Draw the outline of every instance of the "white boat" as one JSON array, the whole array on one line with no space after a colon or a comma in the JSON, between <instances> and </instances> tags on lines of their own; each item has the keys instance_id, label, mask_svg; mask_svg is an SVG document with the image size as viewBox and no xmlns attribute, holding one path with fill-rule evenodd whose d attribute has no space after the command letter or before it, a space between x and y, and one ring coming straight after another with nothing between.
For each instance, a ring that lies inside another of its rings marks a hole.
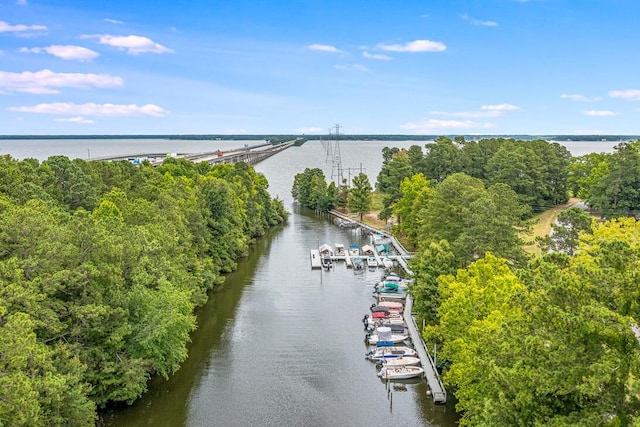
<instances>
[{"instance_id":1,"label":"white boat","mask_svg":"<svg viewBox=\"0 0 640 427\"><path fill-rule=\"evenodd\" d=\"M421 362L418 357L409 356L405 357L406 356L402 356L395 358L389 358L382 361L384 367L397 367L404 366L419 365Z\"/></svg>"},{"instance_id":2,"label":"white boat","mask_svg":"<svg viewBox=\"0 0 640 427\"><path fill-rule=\"evenodd\" d=\"M350 256L355 257L360 255L360 250L359 246L355 244L351 244L349 248L348 252Z\"/></svg>"},{"instance_id":3,"label":"white boat","mask_svg":"<svg viewBox=\"0 0 640 427\"><path fill-rule=\"evenodd\" d=\"M343 244L337 243L333 246L335 247L334 254L336 256L345 256L345 248Z\"/></svg>"},{"instance_id":4,"label":"white boat","mask_svg":"<svg viewBox=\"0 0 640 427\"><path fill-rule=\"evenodd\" d=\"M377 334L371 334L373 335L368 335L367 340L368 344L372 345L376 345L384 343L398 344L408 340L409 336L402 334L392 334L387 337L381 337Z\"/></svg>"},{"instance_id":5,"label":"white boat","mask_svg":"<svg viewBox=\"0 0 640 427\"><path fill-rule=\"evenodd\" d=\"M394 265L394 261L387 257L384 257L382 260L383 266L386 268L392 268Z\"/></svg>"},{"instance_id":6,"label":"white boat","mask_svg":"<svg viewBox=\"0 0 640 427\"><path fill-rule=\"evenodd\" d=\"M330 256L326 256L322 258L321 262L323 267L327 269L328 270L332 268L333 266L333 262Z\"/></svg>"},{"instance_id":7,"label":"white boat","mask_svg":"<svg viewBox=\"0 0 640 427\"><path fill-rule=\"evenodd\" d=\"M392 346L388 347L380 347L373 350L369 352L366 356L371 360L385 360L409 356L413 357L417 356L417 352L413 349L409 347L405 346Z\"/></svg>"},{"instance_id":8,"label":"white boat","mask_svg":"<svg viewBox=\"0 0 640 427\"><path fill-rule=\"evenodd\" d=\"M402 334L394 334L390 327L383 326L376 328L376 334L367 334L366 339L369 345L374 345L388 345L400 343L408 339L408 335Z\"/></svg>"},{"instance_id":9,"label":"white boat","mask_svg":"<svg viewBox=\"0 0 640 427\"><path fill-rule=\"evenodd\" d=\"M382 379L394 380L403 379L408 379L418 377L424 373L424 368L417 366L412 366L408 365L404 366L389 367L383 366L378 374Z\"/></svg>"},{"instance_id":10,"label":"white boat","mask_svg":"<svg viewBox=\"0 0 640 427\"><path fill-rule=\"evenodd\" d=\"M367 256L366 261L367 266L373 268L379 266L375 257L370 255L371 256Z\"/></svg>"},{"instance_id":11,"label":"white boat","mask_svg":"<svg viewBox=\"0 0 640 427\"><path fill-rule=\"evenodd\" d=\"M379 293L375 295L379 303L387 301L391 302L395 302L404 303L406 299L407 295L406 293Z\"/></svg>"},{"instance_id":12,"label":"white boat","mask_svg":"<svg viewBox=\"0 0 640 427\"><path fill-rule=\"evenodd\" d=\"M364 262L363 258L359 256L354 256L356 257L351 258L352 264L354 269L357 270L362 270L364 267Z\"/></svg>"}]
</instances>

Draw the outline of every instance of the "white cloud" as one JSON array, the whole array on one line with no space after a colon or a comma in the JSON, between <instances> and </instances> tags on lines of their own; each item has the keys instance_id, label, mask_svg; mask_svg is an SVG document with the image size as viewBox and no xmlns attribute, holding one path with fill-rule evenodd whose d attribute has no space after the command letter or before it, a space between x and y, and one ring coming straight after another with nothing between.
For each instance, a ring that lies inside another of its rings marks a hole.
<instances>
[{"instance_id":1,"label":"white cloud","mask_svg":"<svg viewBox=\"0 0 640 427\"><path fill-rule=\"evenodd\" d=\"M112 116L110 117L143 116L162 117L166 116L170 113L159 106L152 104L148 104L141 106L133 104L103 104L87 103L83 104L67 103L45 103L32 106L10 107L7 110L18 112L66 115L93 116Z\"/></svg>"},{"instance_id":2,"label":"white cloud","mask_svg":"<svg viewBox=\"0 0 640 427\"><path fill-rule=\"evenodd\" d=\"M369 72L370 70L366 67L360 64L338 64L333 66L335 69L342 70L347 70L365 72Z\"/></svg>"},{"instance_id":3,"label":"white cloud","mask_svg":"<svg viewBox=\"0 0 640 427\"><path fill-rule=\"evenodd\" d=\"M80 46L66 45L50 45L52 46L45 47L21 48L19 52L28 53L47 53L66 60L89 61L99 56L97 52Z\"/></svg>"},{"instance_id":4,"label":"white cloud","mask_svg":"<svg viewBox=\"0 0 640 427\"><path fill-rule=\"evenodd\" d=\"M640 90L634 89L631 89L627 90L614 90L609 92L609 96L613 98L619 98L631 100L640 100Z\"/></svg>"},{"instance_id":5,"label":"white cloud","mask_svg":"<svg viewBox=\"0 0 640 427\"><path fill-rule=\"evenodd\" d=\"M331 45L317 44L312 44L307 46L307 49L312 50L325 52L334 53L344 53L343 51Z\"/></svg>"},{"instance_id":6,"label":"white cloud","mask_svg":"<svg viewBox=\"0 0 640 427\"><path fill-rule=\"evenodd\" d=\"M69 118L58 118L53 121L60 122L76 123L83 124L92 124L95 122L94 121L90 119L86 119L82 117L73 117Z\"/></svg>"},{"instance_id":7,"label":"white cloud","mask_svg":"<svg viewBox=\"0 0 640 427\"><path fill-rule=\"evenodd\" d=\"M446 50L446 47L443 43L429 40L414 40L416 41L409 42L405 44L378 44L377 48L385 51L404 52L440 52Z\"/></svg>"},{"instance_id":8,"label":"white cloud","mask_svg":"<svg viewBox=\"0 0 640 427\"><path fill-rule=\"evenodd\" d=\"M7 91L37 94L48 94L59 93L58 88L69 87L87 89L94 87L101 88L122 86L124 84L123 79L119 77L102 74L62 73L56 73L50 70L46 69L35 72L25 72L17 73L0 71L0 88L6 89Z\"/></svg>"},{"instance_id":9,"label":"white cloud","mask_svg":"<svg viewBox=\"0 0 640 427\"><path fill-rule=\"evenodd\" d=\"M121 25L125 23L123 21L107 18L104 19L105 22L117 25Z\"/></svg>"},{"instance_id":10,"label":"white cloud","mask_svg":"<svg viewBox=\"0 0 640 427\"><path fill-rule=\"evenodd\" d=\"M514 111L519 109L519 107L511 104L498 104L496 105L485 105L481 106L481 110L486 111Z\"/></svg>"},{"instance_id":11,"label":"white cloud","mask_svg":"<svg viewBox=\"0 0 640 427\"><path fill-rule=\"evenodd\" d=\"M363 53L363 57L370 59L379 60L392 60L393 58L387 55L383 54L375 54L364 51Z\"/></svg>"},{"instance_id":12,"label":"white cloud","mask_svg":"<svg viewBox=\"0 0 640 427\"><path fill-rule=\"evenodd\" d=\"M587 110L583 112L583 113L588 116L603 117L608 117L618 115L615 112L606 110Z\"/></svg>"},{"instance_id":13,"label":"white cloud","mask_svg":"<svg viewBox=\"0 0 640 427\"><path fill-rule=\"evenodd\" d=\"M473 129L488 129L494 127L494 124L485 122L486 123L481 123L469 120L463 121L430 119L419 122L412 122L404 124L400 126L401 129L417 133L430 134L451 130L455 131Z\"/></svg>"},{"instance_id":14,"label":"white cloud","mask_svg":"<svg viewBox=\"0 0 640 427\"><path fill-rule=\"evenodd\" d=\"M562 94L560 97L563 99L569 99L575 101L585 102L589 102L598 101L602 99L601 97L597 97L591 98L584 96L580 94Z\"/></svg>"},{"instance_id":15,"label":"white cloud","mask_svg":"<svg viewBox=\"0 0 640 427\"><path fill-rule=\"evenodd\" d=\"M46 31L47 27L43 25L25 25L21 24L15 25L11 25L4 21L0 21L0 32L14 32L37 31Z\"/></svg>"},{"instance_id":16,"label":"white cloud","mask_svg":"<svg viewBox=\"0 0 640 427\"><path fill-rule=\"evenodd\" d=\"M473 25L481 26L496 27L499 25L494 21L484 21L473 18L466 14L462 14L461 18L466 21Z\"/></svg>"},{"instance_id":17,"label":"white cloud","mask_svg":"<svg viewBox=\"0 0 640 427\"><path fill-rule=\"evenodd\" d=\"M125 36L103 35L84 35L80 38L97 38L99 43L102 44L112 46L122 50L126 50L130 54L135 55L143 53L154 53L158 54L169 53L174 53L173 50L159 44L144 36L131 35Z\"/></svg>"}]
</instances>

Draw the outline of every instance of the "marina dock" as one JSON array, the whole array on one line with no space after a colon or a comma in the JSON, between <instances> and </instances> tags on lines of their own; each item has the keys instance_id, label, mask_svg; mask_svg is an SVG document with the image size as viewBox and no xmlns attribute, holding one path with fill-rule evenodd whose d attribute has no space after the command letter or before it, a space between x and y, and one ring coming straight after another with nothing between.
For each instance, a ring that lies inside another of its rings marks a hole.
<instances>
[{"instance_id":1,"label":"marina dock","mask_svg":"<svg viewBox=\"0 0 640 427\"><path fill-rule=\"evenodd\" d=\"M441 404L445 404L447 400L447 395L446 390L438 372L435 362L428 350L423 340L412 312L412 298L409 294L405 299L405 304L402 316L406 325L409 337L417 353L424 371L423 375L429 387L429 393L432 398L434 403ZM373 233L380 234L389 239L389 245L393 247L397 255L386 255L391 259L398 263L409 276L414 275L409 268L407 260L411 258L413 254L407 251L397 240L393 235L373 228L365 224L355 221L361 226ZM317 267L315 267L314 260L314 250L312 250L312 268L321 268L320 259L318 251L316 250ZM343 214L332 210L331 213L345 221L354 221ZM348 264L352 264L348 251L344 256L334 257L332 259L346 260ZM379 268L383 266L381 258L377 251L374 251Z\"/></svg>"}]
</instances>

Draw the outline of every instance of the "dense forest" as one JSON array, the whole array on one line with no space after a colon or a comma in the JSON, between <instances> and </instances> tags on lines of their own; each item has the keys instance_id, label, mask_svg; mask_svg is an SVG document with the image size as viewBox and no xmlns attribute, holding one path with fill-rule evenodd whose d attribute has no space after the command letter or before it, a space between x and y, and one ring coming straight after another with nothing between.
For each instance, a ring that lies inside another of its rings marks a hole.
<instances>
[{"instance_id":1,"label":"dense forest","mask_svg":"<svg viewBox=\"0 0 640 427\"><path fill-rule=\"evenodd\" d=\"M417 252L410 263L414 281L410 288L419 325L424 320L423 337L429 348L438 347L438 365L447 387L454 395L463 426L640 426L640 280L640 224L635 217L640 214L640 141L620 143L611 154L595 153L573 158L563 146L541 140L520 140L497 138L468 141L463 137L439 137L433 142L407 149L383 148L383 166L377 178L376 189L383 194L384 206L379 216L398 220L392 230ZM310 169L296 176L292 193L300 203L318 210L339 207L353 190L328 186L321 171ZM570 196L581 197L589 211L574 206L559 213L551 235L536 239L542 255L533 255L524 248L534 241L529 231L533 214L567 202Z\"/></svg>"},{"instance_id":2,"label":"dense forest","mask_svg":"<svg viewBox=\"0 0 640 427\"><path fill-rule=\"evenodd\" d=\"M186 344L196 324L194 309L206 301L209 290L224 283L224 274L235 269L237 259L245 254L252 240L288 218L282 202L269 196L266 178L244 163L211 166L169 158L157 169L147 164L136 166L127 162L87 162L54 155L41 163L33 159L18 161L6 156L0 158L0 426L76 426L95 425L97 408L116 402L132 402L145 391L150 376L158 374L166 377L178 369L187 356Z\"/></svg>"},{"instance_id":3,"label":"dense forest","mask_svg":"<svg viewBox=\"0 0 640 427\"><path fill-rule=\"evenodd\" d=\"M573 158L555 143L494 139L471 142L441 138L423 149L387 150L377 186L386 193L390 212L400 218L396 231L415 247L416 255L409 263L415 275L410 291L414 296L416 314L427 323L422 335L430 348L436 345L444 382L455 396L462 426L640 426L640 332L637 321L640 317L640 283L637 276L640 263L640 225L633 216L640 211L640 141L619 144L611 154L594 154ZM560 213L552 235L539 240L543 254L535 257L523 251L531 213L566 201L570 194L582 197L592 214L576 207Z\"/></svg>"}]
</instances>

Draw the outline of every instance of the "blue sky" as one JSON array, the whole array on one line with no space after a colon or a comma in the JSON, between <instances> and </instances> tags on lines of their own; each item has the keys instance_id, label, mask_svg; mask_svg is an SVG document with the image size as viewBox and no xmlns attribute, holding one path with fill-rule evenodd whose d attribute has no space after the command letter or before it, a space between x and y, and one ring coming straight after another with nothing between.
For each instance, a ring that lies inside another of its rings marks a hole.
<instances>
[{"instance_id":1,"label":"blue sky","mask_svg":"<svg viewBox=\"0 0 640 427\"><path fill-rule=\"evenodd\" d=\"M441 0L428 1L198 0L180 2L137 0L122 1L0 0L0 134L254 134L327 133L337 122L346 134L621 134L640 135L640 0Z\"/></svg>"}]
</instances>

